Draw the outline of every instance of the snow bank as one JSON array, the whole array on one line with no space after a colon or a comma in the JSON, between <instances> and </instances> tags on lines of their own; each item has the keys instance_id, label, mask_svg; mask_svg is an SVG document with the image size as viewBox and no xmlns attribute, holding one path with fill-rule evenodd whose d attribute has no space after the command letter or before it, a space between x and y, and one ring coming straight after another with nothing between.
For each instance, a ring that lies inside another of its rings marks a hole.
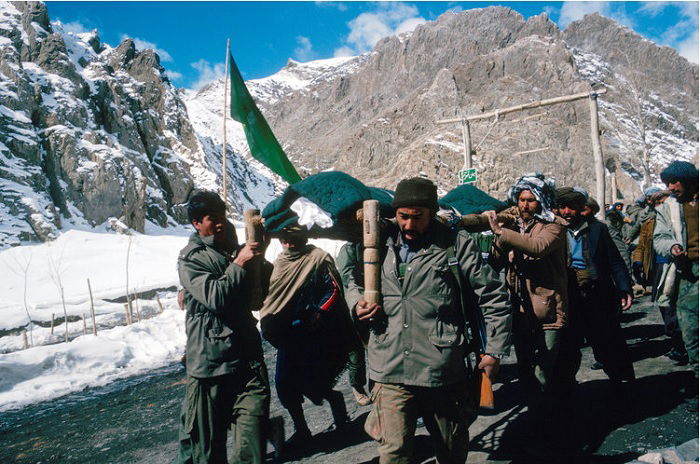
<instances>
[{"instance_id":1,"label":"snow bank","mask_svg":"<svg viewBox=\"0 0 700 464\"><path fill-rule=\"evenodd\" d=\"M178 310L167 310L155 317L129 326L121 326L92 335L84 335L73 340L69 343L35 347L27 350L0 355L0 411L21 407L33 403L43 401L90 387L103 386L115 380L143 373L149 370L167 365L178 359L183 353L185 344L184 313Z\"/></svg>"},{"instance_id":2,"label":"snow bank","mask_svg":"<svg viewBox=\"0 0 700 464\"><path fill-rule=\"evenodd\" d=\"M97 336L92 335L92 321L87 321L88 335L83 335L83 322L79 320L68 324L70 343L62 343L65 333L64 325L57 326L52 335L50 327L31 326L31 348L19 351L24 341L19 334L0 337L0 366L0 411L17 408L135 375L176 362L183 355L185 342L184 313L178 309L174 291L160 291L160 300L165 310L161 313L157 301L140 299L137 303L143 318L142 322L125 326L124 303L103 300L123 297L126 291L126 257L129 246L129 292L179 287L176 267L178 251L187 243L189 233L182 229L179 235L125 235L72 230L62 234L54 243L17 247L0 252L0 265L4 270L0 285L0 330L29 326L24 306L24 268L28 262L27 303L33 321L50 320L52 312L62 318L63 310L52 269L58 269L66 300L66 309L69 316L89 315L90 302L86 279L90 278L95 305L96 319L99 328ZM336 256L343 242L322 239L311 242ZM265 257L272 262L282 249L278 240L272 240ZM245 231L237 224L237 234L242 239Z\"/></svg>"}]
</instances>

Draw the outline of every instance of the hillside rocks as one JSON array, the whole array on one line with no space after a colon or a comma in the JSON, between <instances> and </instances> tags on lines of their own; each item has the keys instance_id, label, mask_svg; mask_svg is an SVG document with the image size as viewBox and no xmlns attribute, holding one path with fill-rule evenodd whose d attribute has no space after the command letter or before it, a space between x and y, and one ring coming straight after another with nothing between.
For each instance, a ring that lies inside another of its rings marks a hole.
<instances>
[{"instance_id":1,"label":"hillside rocks","mask_svg":"<svg viewBox=\"0 0 700 464\"><path fill-rule=\"evenodd\" d=\"M150 226L165 227L188 222L183 206L194 187L217 189L217 181L197 174L211 170L208 164L211 148L202 143L193 129L181 96L166 76L157 54L152 50L138 51L130 38L113 49L100 41L96 31L80 34L66 33L60 23L50 23L46 5L35 2L1 2L0 12L0 154L0 248L27 240L52 239L62 225L96 226L119 217L129 228L142 232ZM253 168L243 165L240 171L258 180L263 198L275 191L272 182ZM252 202L239 192L240 187L231 183L232 213L238 214Z\"/></svg>"},{"instance_id":2,"label":"hillside rocks","mask_svg":"<svg viewBox=\"0 0 700 464\"><path fill-rule=\"evenodd\" d=\"M604 155L620 189L615 196L630 201L641 193L643 183L658 182L658 172L672 158L692 159L697 153L697 120L698 68L667 47L658 47L628 29L596 14L573 23L563 32L543 14L527 20L509 8L491 7L455 14L450 12L410 33L381 40L359 68L351 74L315 85L312 91L292 93L269 109L269 119L280 140L289 142L288 152L302 165L321 169L332 168L344 170L370 184L393 188L401 177L423 173L436 180L444 192L456 185L457 172L463 165L460 125L438 126L436 120L460 114L475 115L503 107L605 87L609 93L600 99ZM594 184L588 101L583 101L503 116L498 119L474 123L471 128L480 188L501 196L518 175L536 169L556 177L560 185L580 185L593 192ZM645 89L632 88L636 81L645 82ZM523 156L517 153L540 150ZM632 56L638 62L626 64ZM322 159L316 167L313 160Z\"/></svg>"},{"instance_id":3,"label":"hillside rocks","mask_svg":"<svg viewBox=\"0 0 700 464\"><path fill-rule=\"evenodd\" d=\"M291 60L278 74L246 83L287 154L303 176L326 169L340 169L371 185L393 188L401 178L423 174L436 181L442 193L454 187L464 162L460 124L439 125L436 121L461 114L472 116L514 105L603 88L608 92L598 99L604 160L608 177L606 199L630 202L640 195L644 186L659 182L658 172L673 159L698 160L698 68L667 47L660 47L609 19L593 13L561 30L544 14L527 19L503 6L445 14L410 33L384 38L366 55L301 63ZM67 33L59 22L51 23L44 3L0 3L0 248L28 240L51 239L61 227L106 225L119 221L138 231L187 223L184 203L194 188L219 189L222 170L223 79L196 90L175 90L154 50L139 50L130 38L113 48L101 42L96 31L78 34ZM595 184L590 131L589 101L583 100L473 122L471 128L478 187L502 199L515 178L534 169L555 177L559 185L579 185L593 192ZM286 184L251 157L240 125L230 121L226 130L228 202L234 217L249 207L264 207ZM614 175L617 192L609 189Z\"/></svg>"}]
</instances>

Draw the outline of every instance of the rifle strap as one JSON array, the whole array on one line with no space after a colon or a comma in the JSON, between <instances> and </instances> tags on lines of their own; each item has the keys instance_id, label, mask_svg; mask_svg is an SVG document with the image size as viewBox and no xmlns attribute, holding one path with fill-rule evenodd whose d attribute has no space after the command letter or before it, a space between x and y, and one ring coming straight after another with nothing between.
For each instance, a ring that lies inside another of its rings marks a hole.
<instances>
[{"instance_id":1,"label":"rifle strap","mask_svg":"<svg viewBox=\"0 0 700 464\"><path fill-rule=\"evenodd\" d=\"M470 342L467 346L467 353L474 353L478 356L480 349L480 344L478 340L479 335L477 322L474 317L474 312L467 303L463 286L461 274L454 245L449 245L446 250L448 260L447 263L454 277L458 287L460 305L464 322L469 325L472 336ZM465 329L465 336L468 335Z\"/></svg>"}]
</instances>

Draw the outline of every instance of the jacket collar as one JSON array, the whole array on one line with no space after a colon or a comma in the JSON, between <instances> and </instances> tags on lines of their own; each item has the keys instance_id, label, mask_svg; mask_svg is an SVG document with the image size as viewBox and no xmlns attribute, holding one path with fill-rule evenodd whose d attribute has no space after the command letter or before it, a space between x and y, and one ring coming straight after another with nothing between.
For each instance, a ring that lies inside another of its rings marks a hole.
<instances>
[{"instance_id":1,"label":"jacket collar","mask_svg":"<svg viewBox=\"0 0 700 464\"><path fill-rule=\"evenodd\" d=\"M196 231L190 236L190 242L197 245L212 249L228 257L235 253L236 249L235 246L233 249L229 249L224 245L214 241L214 235L203 237Z\"/></svg>"}]
</instances>

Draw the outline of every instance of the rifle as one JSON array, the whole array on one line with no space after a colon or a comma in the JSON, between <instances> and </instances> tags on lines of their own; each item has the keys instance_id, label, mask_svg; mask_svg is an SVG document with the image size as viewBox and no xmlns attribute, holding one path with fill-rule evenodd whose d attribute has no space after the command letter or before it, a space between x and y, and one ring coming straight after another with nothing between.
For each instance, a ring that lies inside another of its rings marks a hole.
<instances>
[{"instance_id":1,"label":"rifle","mask_svg":"<svg viewBox=\"0 0 700 464\"><path fill-rule=\"evenodd\" d=\"M467 302L465 297L461 275L458 265L458 261L455 255L455 250L454 245L447 247L448 265L457 283L460 296L460 303L464 320L471 330L472 339L469 345L471 349L470 352L476 353L476 358L474 370L478 371L478 365L485 353L486 335L485 324L482 313L475 304L470 312L468 308ZM480 392L479 399L479 406L486 409L494 409L494 399L492 387L492 383L485 371L481 371L480 375L475 379L478 383Z\"/></svg>"}]
</instances>

